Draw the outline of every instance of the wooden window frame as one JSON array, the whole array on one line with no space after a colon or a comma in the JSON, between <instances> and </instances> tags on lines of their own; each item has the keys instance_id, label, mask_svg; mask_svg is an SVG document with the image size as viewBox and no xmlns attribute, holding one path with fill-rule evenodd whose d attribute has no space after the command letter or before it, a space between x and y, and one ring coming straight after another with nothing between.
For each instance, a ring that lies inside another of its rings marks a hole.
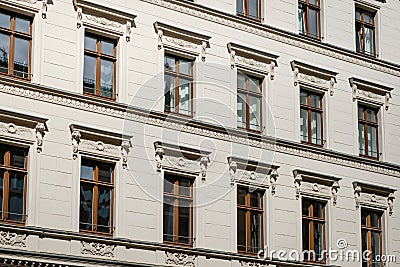
<instances>
[{"instance_id":1,"label":"wooden window frame","mask_svg":"<svg viewBox=\"0 0 400 267\"><path fill-rule=\"evenodd\" d=\"M173 194L165 192L165 188L163 188L163 199L167 197L168 198L173 199L174 205L174 238L173 236L174 241L169 241L164 238L165 233L163 233L163 243L181 246L192 247L195 240L193 233L194 233L193 228L194 223L193 222L193 197L194 189L193 191L194 178L186 176L179 175L171 173L164 173L164 183L167 176L175 178L174 187L174 192ZM190 212L190 220L191 224L189 229L190 231L190 243L179 242L179 200L191 201ZM185 196L183 195L179 195L179 179L186 179L190 181L190 197ZM166 202L163 200L163 205ZM163 216L164 219L164 213Z\"/></svg>"},{"instance_id":2,"label":"wooden window frame","mask_svg":"<svg viewBox=\"0 0 400 267\"><path fill-rule=\"evenodd\" d=\"M321 33L321 0L316 0L318 1L318 5L311 4L309 0L299 0L298 3L299 7L297 8L300 9L300 5L303 5L304 14L303 21L304 19L306 33L303 33L299 31L300 34L305 36L319 40L323 39L322 38ZM318 31L318 36L311 35L310 30L310 9L317 11L318 17L318 25L317 23Z\"/></svg>"},{"instance_id":3,"label":"wooden window frame","mask_svg":"<svg viewBox=\"0 0 400 267\"><path fill-rule=\"evenodd\" d=\"M244 13L241 13L237 12L237 16L238 14L239 16L254 20L261 22L262 20L261 12L262 8L262 0L258 0L258 16L257 18L253 17L252 18L249 14L250 5L249 7L250 1L251 0L240 0L243 1L243 5Z\"/></svg>"},{"instance_id":4,"label":"wooden window frame","mask_svg":"<svg viewBox=\"0 0 400 267\"><path fill-rule=\"evenodd\" d=\"M32 56L32 28L33 18L28 16L5 10L1 8L1 12L11 17L10 22L10 26L8 29L0 27L0 33L4 34L9 36L10 46L8 68L8 73L4 73L0 72L0 75L7 76L11 76L11 77L27 81L30 81L32 76L31 72ZM22 39L29 40L29 48L28 69L27 78L15 75L14 73L15 43L15 36ZM16 17L20 17L30 21L30 33L28 34L16 31L15 29L16 25Z\"/></svg>"},{"instance_id":5,"label":"wooden window frame","mask_svg":"<svg viewBox=\"0 0 400 267\"><path fill-rule=\"evenodd\" d=\"M244 75L245 79L245 84L246 88L239 88L237 85L237 93L245 94L246 96L246 128L240 127L237 128L244 129L247 131L257 133L261 133L263 130L263 79L256 76L252 76L245 74L247 73L241 73ZM260 130L255 130L250 128L250 95L258 97L260 101ZM250 79L248 78L251 78L259 80L259 89L260 89L259 93L254 92L250 90Z\"/></svg>"},{"instance_id":6,"label":"wooden window frame","mask_svg":"<svg viewBox=\"0 0 400 267\"><path fill-rule=\"evenodd\" d=\"M315 252L314 233L314 222L323 223L323 227L324 249L322 249L326 251L326 222L327 224L326 217L326 208L327 204L326 202L310 198L302 198L302 210L306 200L310 203L308 207L310 211L310 215L308 216L307 216L302 213L302 224L303 226L305 220L310 223L310 229L309 234L310 246L309 251L310 249L311 253L309 253L311 259L315 257L314 252ZM314 217L314 205L315 203L319 203L323 205L323 218L318 217ZM327 256L325 253L323 261L316 260L312 260L304 259L305 262L319 263L326 264L327 260ZM304 252L305 248L303 248Z\"/></svg>"},{"instance_id":7,"label":"wooden window frame","mask_svg":"<svg viewBox=\"0 0 400 267\"><path fill-rule=\"evenodd\" d=\"M260 208L255 207L251 206L251 195L253 192L249 192L248 188L247 188L243 186L238 186L238 190L240 188L247 191L246 192L245 201L245 205L244 205L237 203L237 215L239 210L244 210L246 213L246 244L252 244L251 243L251 212L255 212L261 215L261 246L265 245L264 244L264 203L265 191L258 190L254 192L259 192L262 195L260 199L261 203L260 204ZM238 245L238 248L237 246L238 253L253 255L257 255L257 252L252 252L253 247L246 245L246 251L240 250Z\"/></svg>"},{"instance_id":8,"label":"wooden window frame","mask_svg":"<svg viewBox=\"0 0 400 267\"><path fill-rule=\"evenodd\" d=\"M117 58L117 41L113 39L105 37L89 32L85 32L85 37L87 36L96 39L96 51L84 48L84 57L85 55L96 58L96 75L95 88L96 92L95 94L85 91L85 87L83 87L83 91L85 95L87 95L107 100L116 101L116 90ZM114 70L113 93L113 97L100 96L101 82L101 61L102 59L114 62ZM110 42L113 42L114 46L114 55L112 56L107 54L103 54L101 50L101 42L102 40Z\"/></svg>"},{"instance_id":9,"label":"wooden window frame","mask_svg":"<svg viewBox=\"0 0 400 267\"><path fill-rule=\"evenodd\" d=\"M165 79L165 74L175 77L175 107L173 107L175 111L167 110L166 111L165 92L164 93L164 112L166 113L177 114L181 116L189 117L193 117L193 112L194 104L193 106L194 88L194 61L193 59L181 57L170 53L165 53L164 58L164 81ZM190 87L191 98L190 101L190 106L191 110L190 115L184 114L179 112L180 110L180 100L179 91L180 79L191 80ZM185 60L191 62L191 66L190 70L192 75L187 75L180 73L180 60ZM175 71L170 70L165 67L165 59L167 56L175 59Z\"/></svg>"},{"instance_id":10,"label":"wooden window frame","mask_svg":"<svg viewBox=\"0 0 400 267\"><path fill-rule=\"evenodd\" d=\"M308 141L305 141L301 140L302 143L304 143L315 146L319 147L323 147L325 142L324 137L324 121L323 114L324 116L323 106L323 100L324 94L321 94L301 89L300 93L301 92L303 92L307 93L307 105L300 103L300 113L302 109L307 111L308 126L307 124L308 137ZM312 116L312 112L320 113L321 117L321 144L313 143L312 140L312 133L311 135L312 129L312 124L311 120ZM311 95L316 95L320 96L320 106L319 108L311 106Z\"/></svg>"},{"instance_id":11,"label":"wooden window frame","mask_svg":"<svg viewBox=\"0 0 400 267\"><path fill-rule=\"evenodd\" d=\"M24 225L26 221L26 207L27 185L27 179L28 171L27 167L28 163L28 150L27 148L5 145L0 145L5 148L4 150L4 165L0 165L0 169L3 173L3 194L2 213L1 211L2 216L0 219L1 221L15 224ZM8 220L9 201L10 179L10 172L24 173L24 191L23 198L24 196L23 205L23 214L17 214L22 216L22 221ZM25 168L16 167L11 165L11 155L10 151L15 149L24 150L26 155L25 154L24 164Z\"/></svg>"},{"instance_id":12,"label":"wooden window frame","mask_svg":"<svg viewBox=\"0 0 400 267\"><path fill-rule=\"evenodd\" d=\"M373 159L379 159L380 155L379 148L379 121L378 119L379 109L376 109L360 104L359 103L358 108L363 108L363 119L359 118L359 114L357 114L358 120L358 124L363 124L364 128L364 138L365 154L363 154L359 153L359 156L368 158ZM376 152L377 156L376 157L370 156L367 154L369 153L368 146L368 126L374 127L376 130L376 146L377 150ZM375 118L376 122L368 121L368 116L367 111L372 109L375 113Z\"/></svg>"},{"instance_id":13,"label":"wooden window frame","mask_svg":"<svg viewBox=\"0 0 400 267\"><path fill-rule=\"evenodd\" d=\"M362 207L361 212L366 211L368 214L366 218L367 222L367 225L363 225L363 222L361 222L361 232L364 231L362 230L367 231L368 237L368 249L369 251L373 251L372 246L372 232L379 233L380 241L380 255L383 255L383 239L382 220L383 212L363 208ZM380 215L379 220L379 227L375 227L371 226L371 214L372 212L376 213ZM373 263L372 254L371 254L368 260L368 266L371 267ZM381 258L380 265L381 266L383 266L383 262ZM363 240L363 235L362 238Z\"/></svg>"},{"instance_id":14,"label":"wooden window frame","mask_svg":"<svg viewBox=\"0 0 400 267\"><path fill-rule=\"evenodd\" d=\"M362 35L360 39L359 40L362 50L358 50L357 46L356 48L356 52L362 53L371 56L376 57L377 53L376 52L376 28L375 23L376 11L375 13L359 7L356 7L355 12L360 12L360 19L355 19L356 34L356 38L358 38L357 29L358 24L361 27ZM365 50L365 26L368 26L368 28L372 28L373 34L373 45L374 49L373 54L367 53ZM364 21L364 13L368 13L371 14L372 20L372 24Z\"/></svg>"},{"instance_id":15,"label":"wooden window frame","mask_svg":"<svg viewBox=\"0 0 400 267\"><path fill-rule=\"evenodd\" d=\"M82 160L84 161L86 160L94 164L93 180L89 180L80 178L80 185L85 184L92 186L93 190L92 207L92 225L91 223L92 230L87 230L83 229L79 226L80 232L94 234L99 235L112 236L114 232L114 201L115 179L115 164L106 162L103 163L113 166L111 177L111 181L110 183L102 181L99 181L99 167L103 162L95 160L89 158L85 158L81 160L81 167L82 165ZM110 218L110 229L109 233L97 231L98 207L98 186L108 187L107 188L111 189ZM79 224L81 226L81 222L79 218ZM81 196L81 193L78 195Z\"/></svg>"}]
</instances>

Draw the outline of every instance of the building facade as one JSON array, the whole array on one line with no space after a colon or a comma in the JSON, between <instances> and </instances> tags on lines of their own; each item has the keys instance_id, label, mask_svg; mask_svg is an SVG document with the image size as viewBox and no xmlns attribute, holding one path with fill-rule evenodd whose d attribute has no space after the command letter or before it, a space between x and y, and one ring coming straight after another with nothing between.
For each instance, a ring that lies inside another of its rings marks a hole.
<instances>
[{"instance_id":1,"label":"building facade","mask_svg":"<svg viewBox=\"0 0 400 267\"><path fill-rule=\"evenodd\" d=\"M243 266L297 266L400 267L400 207L396 205L400 180L400 146L397 141L400 136L400 56L399 1L389 0L192 0L52 0L0 0L0 186L1 190L0 261L2 266Z\"/></svg>"}]
</instances>

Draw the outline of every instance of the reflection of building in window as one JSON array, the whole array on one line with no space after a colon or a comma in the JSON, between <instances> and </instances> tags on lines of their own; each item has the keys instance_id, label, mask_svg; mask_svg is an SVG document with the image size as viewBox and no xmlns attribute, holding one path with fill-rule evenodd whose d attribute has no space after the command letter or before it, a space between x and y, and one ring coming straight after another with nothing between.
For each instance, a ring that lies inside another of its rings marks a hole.
<instances>
[{"instance_id":1,"label":"reflection of building in window","mask_svg":"<svg viewBox=\"0 0 400 267\"><path fill-rule=\"evenodd\" d=\"M300 0L298 4L298 12L299 26L299 30L300 34L319 39L321 38L320 21L320 0Z\"/></svg>"},{"instance_id":2,"label":"reflection of building in window","mask_svg":"<svg viewBox=\"0 0 400 267\"><path fill-rule=\"evenodd\" d=\"M378 133L378 113L375 109L368 107L359 105L358 110L358 119L359 141L359 150L360 156L364 156L374 158L379 158Z\"/></svg>"},{"instance_id":3,"label":"reflection of building in window","mask_svg":"<svg viewBox=\"0 0 400 267\"><path fill-rule=\"evenodd\" d=\"M301 141L308 143L323 146L323 114L322 99L322 95L307 91L301 89L300 96L300 127Z\"/></svg>"},{"instance_id":4,"label":"reflection of building in window","mask_svg":"<svg viewBox=\"0 0 400 267\"><path fill-rule=\"evenodd\" d=\"M356 51L368 54L374 56L376 55L375 40L375 16L373 13L360 9L356 9L355 23L356 27Z\"/></svg>"},{"instance_id":5,"label":"reflection of building in window","mask_svg":"<svg viewBox=\"0 0 400 267\"><path fill-rule=\"evenodd\" d=\"M261 19L261 0L236 0L237 14L243 16L254 19L259 20Z\"/></svg>"}]
</instances>

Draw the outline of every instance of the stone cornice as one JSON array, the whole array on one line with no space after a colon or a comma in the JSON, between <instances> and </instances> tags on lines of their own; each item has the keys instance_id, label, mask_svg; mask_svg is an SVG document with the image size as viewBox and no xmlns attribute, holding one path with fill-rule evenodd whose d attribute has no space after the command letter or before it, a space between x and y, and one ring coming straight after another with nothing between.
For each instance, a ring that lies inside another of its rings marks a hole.
<instances>
[{"instance_id":1,"label":"stone cornice","mask_svg":"<svg viewBox=\"0 0 400 267\"><path fill-rule=\"evenodd\" d=\"M363 158L322 148L313 147L291 141L253 134L236 129L218 126L214 124L176 116L167 115L161 112L155 111L151 111L118 103L113 103L106 101L92 98L75 93L69 92L16 80L0 77L0 92L48 103L59 105L112 117L129 120L164 128L173 129L187 133L250 146L274 151L295 156L363 170L396 177L400 177L400 165Z\"/></svg>"},{"instance_id":2,"label":"stone cornice","mask_svg":"<svg viewBox=\"0 0 400 267\"><path fill-rule=\"evenodd\" d=\"M283 43L311 51L320 54L337 59L396 76L400 76L400 65L382 60L370 57L330 44L324 43L306 38L290 32L275 28L271 26L258 23L242 19L237 16L211 9L189 1L165 0L140 0L142 1L179 12L233 28Z\"/></svg>"}]
</instances>

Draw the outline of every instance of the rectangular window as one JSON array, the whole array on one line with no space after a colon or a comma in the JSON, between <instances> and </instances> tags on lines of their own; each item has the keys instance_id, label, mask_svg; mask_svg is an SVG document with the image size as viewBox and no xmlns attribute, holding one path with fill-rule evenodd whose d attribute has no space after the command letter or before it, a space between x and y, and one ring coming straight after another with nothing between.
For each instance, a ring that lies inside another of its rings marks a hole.
<instances>
[{"instance_id":1,"label":"rectangular window","mask_svg":"<svg viewBox=\"0 0 400 267\"><path fill-rule=\"evenodd\" d=\"M323 110L322 95L307 91L301 90L300 93L300 127L301 141L307 143L314 144L319 146L323 146Z\"/></svg>"},{"instance_id":2,"label":"rectangular window","mask_svg":"<svg viewBox=\"0 0 400 267\"><path fill-rule=\"evenodd\" d=\"M299 0L298 5L299 32L300 34L305 35L309 37L320 39L321 37L320 22L320 0Z\"/></svg>"},{"instance_id":3,"label":"rectangular window","mask_svg":"<svg viewBox=\"0 0 400 267\"><path fill-rule=\"evenodd\" d=\"M30 70L31 66L32 26L31 28L32 19L18 14L9 13L3 10L0 10L0 73L3 74L30 80L31 76Z\"/></svg>"},{"instance_id":4,"label":"rectangular window","mask_svg":"<svg viewBox=\"0 0 400 267\"><path fill-rule=\"evenodd\" d=\"M113 209L114 175L114 165L106 163L93 161L92 160L82 159L80 177L80 230L83 232L88 232L104 234L113 234Z\"/></svg>"},{"instance_id":5,"label":"rectangular window","mask_svg":"<svg viewBox=\"0 0 400 267\"><path fill-rule=\"evenodd\" d=\"M238 15L245 16L245 17L257 20L261 20L261 0L236 0L237 12Z\"/></svg>"},{"instance_id":6,"label":"rectangular window","mask_svg":"<svg viewBox=\"0 0 400 267\"><path fill-rule=\"evenodd\" d=\"M261 124L262 116L262 80L258 78L248 76L242 73L238 72L237 75L237 117L238 127L259 132L261 131L262 123Z\"/></svg>"},{"instance_id":7,"label":"rectangular window","mask_svg":"<svg viewBox=\"0 0 400 267\"><path fill-rule=\"evenodd\" d=\"M166 174L164 178L164 188L163 221L163 238L164 242L182 245L192 246L194 241L193 234L193 185L194 179L174 175Z\"/></svg>"},{"instance_id":8,"label":"rectangular window","mask_svg":"<svg viewBox=\"0 0 400 267\"><path fill-rule=\"evenodd\" d=\"M358 106L358 119L359 141L359 150L360 156L364 156L377 159L379 157L378 134L378 111L374 109L368 107L362 106Z\"/></svg>"},{"instance_id":9,"label":"rectangular window","mask_svg":"<svg viewBox=\"0 0 400 267\"><path fill-rule=\"evenodd\" d=\"M177 113L189 116L192 116L192 112L193 84L193 60L186 59L171 55L165 55L164 62L164 77L165 99L165 106L164 110L168 113L170 112Z\"/></svg>"},{"instance_id":10,"label":"rectangular window","mask_svg":"<svg viewBox=\"0 0 400 267\"><path fill-rule=\"evenodd\" d=\"M115 100L116 98L115 86L116 80L116 41L114 40L86 33L84 41L84 60L83 83L83 90L85 94Z\"/></svg>"},{"instance_id":11,"label":"rectangular window","mask_svg":"<svg viewBox=\"0 0 400 267\"><path fill-rule=\"evenodd\" d=\"M381 218L382 216L382 212L379 212L370 210L362 209L361 214L362 218L361 219L362 243L362 247L363 255L369 255L368 258L363 257L362 267L380 267L384 266L382 261L376 261L383 255L382 246L382 222ZM371 254L364 254L365 251L369 251Z\"/></svg>"},{"instance_id":12,"label":"rectangular window","mask_svg":"<svg viewBox=\"0 0 400 267\"><path fill-rule=\"evenodd\" d=\"M25 222L26 218L26 198L27 174L27 160L28 150L23 148L7 146L2 144L0 147L0 191L1 202L0 208L1 218L3 221L7 221L21 223Z\"/></svg>"},{"instance_id":13,"label":"rectangular window","mask_svg":"<svg viewBox=\"0 0 400 267\"><path fill-rule=\"evenodd\" d=\"M251 191L247 188L242 187L238 187L237 200L237 246L238 252L245 253L253 254L257 254L263 247L263 221L264 209L263 200L264 192L258 191Z\"/></svg>"},{"instance_id":14,"label":"rectangular window","mask_svg":"<svg viewBox=\"0 0 400 267\"><path fill-rule=\"evenodd\" d=\"M302 204L302 230L303 256L305 261L317 262L324 263L326 262L326 256L324 252L326 246L325 229L326 218L325 211L325 203L313 200L303 199Z\"/></svg>"},{"instance_id":15,"label":"rectangular window","mask_svg":"<svg viewBox=\"0 0 400 267\"><path fill-rule=\"evenodd\" d=\"M356 31L356 52L360 52L374 56L376 55L375 38L375 14L356 7L355 23Z\"/></svg>"}]
</instances>

